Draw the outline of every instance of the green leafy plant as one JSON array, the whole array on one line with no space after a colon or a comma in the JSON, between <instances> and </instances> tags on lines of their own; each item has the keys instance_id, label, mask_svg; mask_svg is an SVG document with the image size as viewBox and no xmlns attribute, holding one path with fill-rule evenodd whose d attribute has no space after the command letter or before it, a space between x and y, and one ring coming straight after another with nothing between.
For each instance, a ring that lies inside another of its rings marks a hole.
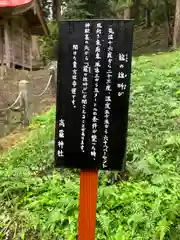
<instances>
[{"instance_id":1,"label":"green leafy plant","mask_svg":"<svg viewBox=\"0 0 180 240\"><path fill-rule=\"evenodd\" d=\"M180 203L179 198L180 194L179 135L180 130L179 117L179 96L177 92L180 88L178 63L180 59L180 52L175 52L147 57L143 56L134 59L132 83L130 102L129 122L126 170L129 178L125 180L116 173L99 171L99 182L97 208L97 218L96 239L101 240L175 240L180 240ZM42 240L57 239L72 240L76 239L77 234L79 191L79 171L62 169L58 171L54 169L53 164L54 149L49 144L54 138L55 107L48 112L34 119L30 128L29 136L16 146L0 156L0 239L5 239L8 235L13 239Z\"/></svg>"}]
</instances>

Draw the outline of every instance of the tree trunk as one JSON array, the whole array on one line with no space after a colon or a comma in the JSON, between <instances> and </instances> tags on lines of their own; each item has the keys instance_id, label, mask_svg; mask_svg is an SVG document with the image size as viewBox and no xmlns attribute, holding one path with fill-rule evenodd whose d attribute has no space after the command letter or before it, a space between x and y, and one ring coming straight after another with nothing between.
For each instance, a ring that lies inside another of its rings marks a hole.
<instances>
[{"instance_id":1,"label":"tree trunk","mask_svg":"<svg viewBox=\"0 0 180 240\"><path fill-rule=\"evenodd\" d=\"M52 3L52 11L53 19L56 20L56 16L57 12L56 13L57 0L53 0Z\"/></svg>"},{"instance_id":2,"label":"tree trunk","mask_svg":"<svg viewBox=\"0 0 180 240\"><path fill-rule=\"evenodd\" d=\"M59 0L59 3L57 7L57 19L56 17L57 21L59 21L61 20L61 5Z\"/></svg>"},{"instance_id":3,"label":"tree trunk","mask_svg":"<svg viewBox=\"0 0 180 240\"><path fill-rule=\"evenodd\" d=\"M53 19L59 21L61 20L61 2L63 1L59 0L53 0L53 8L52 6L53 10Z\"/></svg>"},{"instance_id":4,"label":"tree trunk","mask_svg":"<svg viewBox=\"0 0 180 240\"><path fill-rule=\"evenodd\" d=\"M151 26L151 10L148 8L146 8L146 24L147 28L151 28L152 24Z\"/></svg>"},{"instance_id":5,"label":"tree trunk","mask_svg":"<svg viewBox=\"0 0 180 240\"><path fill-rule=\"evenodd\" d=\"M137 22L139 19L139 14L140 0L133 0L131 6L130 5L128 9L127 7L124 11L124 19L130 19L132 18L136 20Z\"/></svg>"},{"instance_id":6,"label":"tree trunk","mask_svg":"<svg viewBox=\"0 0 180 240\"><path fill-rule=\"evenodd\" d=\"M173 44L173 48L176 48L180 46L180 0L176 0L176 5L175 20L174 29Z\"/></svg>"},{"instance_id":7,"label":"tree trunk","mask_svg":"<svg viewBox=\"0 0 180 240\"><path fill-rule=\"evenodd\" d=\"M126 8L124 11L124 19L130 19L131 17L131 8Z\"/></svg>"},{"instance_id":8,"label":"tree trunk","mask_svg":"<svg viewBox=\"0 0 180 240\"><path fill-rule=\"evenodd\" d=\"M136 20L136 24L137 23L139 22L140 12L139 14L140 8L140 0L134 0L132 1L131 12L131 16L130 17Z\"/></svg>"},{"instance_id":9,"label":"tree trunk","mask_svg":"<svg viewBox=\"0 0 180 240\"><path fill-rule=\"evenodd\" d=\"M172 46L173 38L172 30L171 26L170 17L169 9L169 5L168 1L165 1L164 4L164 12L165 26L167 38L168 47Z\"/></svg>"}]
</instances>

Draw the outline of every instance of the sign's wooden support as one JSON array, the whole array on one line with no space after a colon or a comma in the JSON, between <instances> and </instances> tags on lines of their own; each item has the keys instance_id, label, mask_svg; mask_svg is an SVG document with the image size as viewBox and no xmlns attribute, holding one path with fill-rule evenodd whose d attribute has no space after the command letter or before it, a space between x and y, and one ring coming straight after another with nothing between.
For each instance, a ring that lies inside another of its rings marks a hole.
<instances>
[{"instance_id":1,"label":"sign's wooden support","mask_svg":"<svg viewBox=\"0 0 180 240\"><path fill-rule=\"evenodd\" d=\"M79 212L79 219L78 236L78 240L93 240L95 239L96 219L96 204L97 198L98 178L98 170L81 170L80 177L80 191Z\"/></svg>"}]
</instances>

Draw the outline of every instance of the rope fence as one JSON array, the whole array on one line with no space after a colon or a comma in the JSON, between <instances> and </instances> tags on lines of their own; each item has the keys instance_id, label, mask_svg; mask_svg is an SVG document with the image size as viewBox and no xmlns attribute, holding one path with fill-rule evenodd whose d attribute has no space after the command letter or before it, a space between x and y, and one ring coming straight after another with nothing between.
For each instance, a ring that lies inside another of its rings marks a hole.
<instances>
[{"instance_id":1,"label":"rope fence","mask_svg":"<svg viewBox=\"0 0 180 240\"><path fill-rule=\"evenodd\" d=\"M14 102L8 107L3 109L0 109L0 111L4 112L5 111L10 110L17 104L21 97L21 91L18 96Z\"/></svg>"},{"instance_id":2,"label":"rope fence","mask_svg":"<svg viewBox=\"0 0 180 240\"><path fill-rule=\"evenodd\" d=\"M37 97L41 97L46 93L50 86L50 89L51 87L53 97L55 96L56 88L56 66L54 65L49 68L51 70L50 73L50 75L47 84L44 89L40 94L33 94L30 90L29 85L29 81L25 80L23 80L19 81L19 93L15 101L10 105L5 101L3 95L0 91L0 95L4 103L8 104L9 106L5 108L1 109L0 107L0 112L4 112L10 110L18 111L22 114L21 115L22 122L30 122L28 121L29 117L28 114L29 102L29 98L30 96ZM19 104L18 105L18 106L15 105Z\"/></svg>"},{"instance_id":3,"label":"rope fence","mask_svg":"<svg viewBox=\"0 0 180 240\"><path fill-rule=\"evenodd\" d=\"M49 81L48 82L45 88L42 93L38 95L32 94L34 97L39 97L43 96L49 87L52 79L53 75L50 75Z\"/></svg>"}]
</instances>

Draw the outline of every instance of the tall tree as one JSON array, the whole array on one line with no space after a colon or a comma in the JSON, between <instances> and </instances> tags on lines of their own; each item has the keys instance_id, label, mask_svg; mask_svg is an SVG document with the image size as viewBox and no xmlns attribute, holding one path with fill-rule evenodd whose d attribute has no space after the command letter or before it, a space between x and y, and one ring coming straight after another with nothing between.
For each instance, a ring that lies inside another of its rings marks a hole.
<instances>
[{"instance_id":1,"label":"tall tree","mask_svg":"<svg viewBox=\"0 0 180 240\"><path fill-rule=\"evenodd\" d=\"M59 21L61 18L61 8L64 2L63 0L52 0L52 11L53 19Z\"/></svg>"},{"instance_id":2,"label":"tall tree","mask_svg":"<svg viewBox=\"0 0 180 240\"><path fill-rule=\"evenodd\" d=\"M175 17L174 31L173 42L173 48L176 48L180 46L180 0L176 0L176 4Z\"/></svg>"},{"instance_id":3,"label":"tall tree","mask_svg":"<svg viewBox=\"0 0 180 240\"><path fill-rule=\"evenodd\" d=\"M75 19L88 18L91 16L92 16L89 11L87 3L87 0L52 0L53 2L53 18L58 21L62 19L63 18Z\"/></svg>"},{"instance_id":4,"label":"tall tree","mask_svg":"<svg viewBox=\"0 0 180 240\"><path fill-rule=\"evenodd\" d=\"M87 0L83 0L83 1L85 4L86 8L90 14L91 14L92 18L105 18L110 16L109 1L110 0L90 0L92 1Z\"/></svg>"},{"instance_id":5,"label":"tall tree","mask_svg":"<svg viewBox=\"0 0 180 240\"><path fill-rule=\"evenodd\" d=\"M172 46L173 40L173 33L171 25L170 12L170 2L168 0L164 0L163 8L164 10L164 19L166 32L167 34L167 38L168 46Z\"/></svg>"},{"instance_id":6,"label":"tall tree","mask_svg":"<svg viewBox=\"0 0 180 240\"><path fill-rule=\"evenodd\" d=\"M44 15L46 19L48 19L52 17L52 0L41 0L41 3Z\"/></svg>"},{"instance_id":7,"label":"tall tree","mask_svg":"<svg viewBox=\"0 0 180 240\"><path fill-rule=\"evenodd\" d=\"M134 18L132 19L138 20L139 16L140 0L110 0L109 3L110 6L112 11L113 15L120 18L129 19Z\"/></svg>"},{"instance_id":8,"label":"tall tree","mask_svg":"<svg viewBox=\"0 0 180 240\"><path fill-rule=\"evenodd\" d=\"M89 10L87 6L87 3L85 1L81 0L66 0L66 5L63 16L64 18L73 19L77 19L90 18L92 16L88 10Z\"/></svg>"}]
</instances>

